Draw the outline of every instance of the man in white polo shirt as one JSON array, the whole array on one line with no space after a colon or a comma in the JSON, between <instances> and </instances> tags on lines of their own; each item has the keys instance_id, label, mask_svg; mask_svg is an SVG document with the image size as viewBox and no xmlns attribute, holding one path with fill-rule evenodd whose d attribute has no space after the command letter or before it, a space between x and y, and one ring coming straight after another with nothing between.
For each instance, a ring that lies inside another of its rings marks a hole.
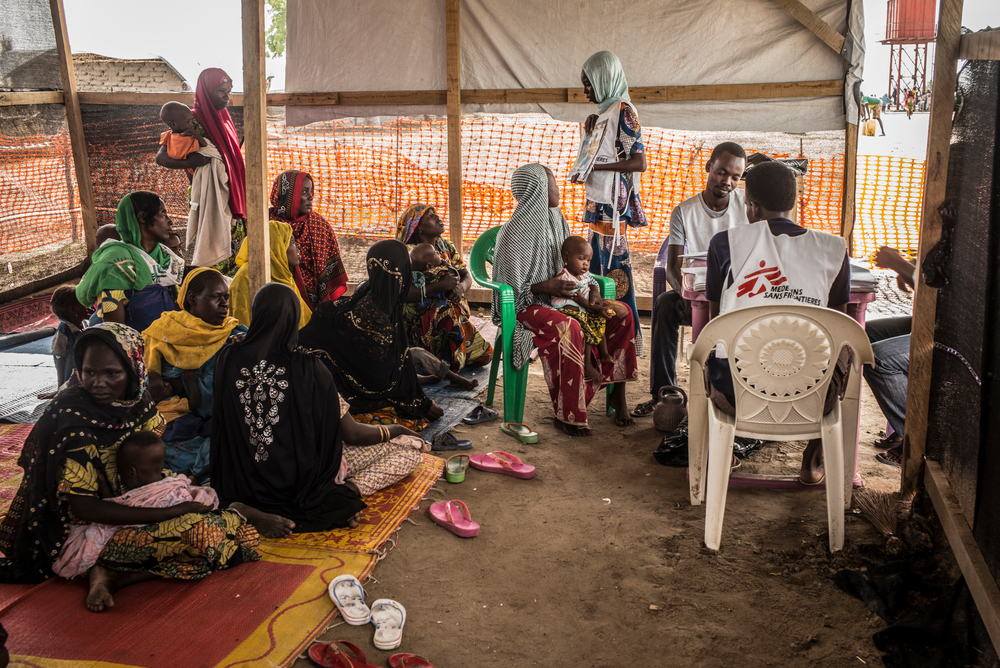
<instances>
[{"instance_id":1,"label":"man in white polo shirt","mask_svg":"<svg viewBox=\"0 0 1000 668\"><path fill-rule=\"evenodd\" d=\"M796 183L793 171L779 162L766 162L751 168L746 177L746 210L750 224L719 233L709 243L706 295L710 302L710 317L742 308L787 303L823 306L844 312L850 299L850 273L846 241L841 237L800 227L788 219L796 204ZM715 398L720 392L732 408L735 404L733 384L727 359L710 359L707 367L714 400L723 411L727 408ZM810 441L803 455L800 478L803 483L813 485L823 481L821 440L815 439Z\"/></svg>"},{"instance_id":2,"label":"man in white polo shirt","mask_svg":"<svg viewBox=\"0 0 1000 668\"><path fill-rule=\"evenodd\" d=\"M681 254L706 253L710 241L716 233L737 225L748 224L742 192L736 188L745 169L746 154L741 146L732 142L725 142L715 147L706 165L708 179L704 190L675 207L671 214L668 239L667 280L672 289L660 295L653 306L652 317L650 376L651 400L636 406L631 415L636 418L651 415L658 400L660 387L677 385L676 362L680 325L689 324L687 308L681 294Z\"/></svg>"}]
</instances>

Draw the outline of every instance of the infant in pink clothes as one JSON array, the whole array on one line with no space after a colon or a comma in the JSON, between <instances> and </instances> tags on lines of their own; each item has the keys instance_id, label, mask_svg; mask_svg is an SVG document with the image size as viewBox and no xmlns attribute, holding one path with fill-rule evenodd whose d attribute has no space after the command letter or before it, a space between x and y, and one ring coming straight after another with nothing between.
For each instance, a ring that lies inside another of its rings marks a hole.
<instances>
[{"instance_id":1,"label":"infant in pink clothes","mask_svg":"<svg viewBox=\"0 0 1000 668\"><path fill-rule=\"evenodd\" d=\"M106 500L130 507L165 508L192 501L218 508L218 495L210 488L192 485L187 476L164 477L165 445L155 432L144 431L135 433L124 439L117 451L117 470L123 494ZM122 526L91 523L72 526L53 568L54 573L68 579L85 573L96 564L101 552L112 537Z\"/></svg>"}]
</instances>

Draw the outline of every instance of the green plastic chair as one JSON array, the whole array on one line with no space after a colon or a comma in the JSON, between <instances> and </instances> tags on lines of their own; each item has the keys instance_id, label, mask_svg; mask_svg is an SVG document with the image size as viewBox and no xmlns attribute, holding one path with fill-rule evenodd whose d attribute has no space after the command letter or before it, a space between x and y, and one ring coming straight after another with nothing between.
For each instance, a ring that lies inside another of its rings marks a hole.
<instances>
[{"instance_id":1,"label":"green plastic chair","mask_svg":"<svg viewBox=\"0 0 1000 668\"><path fill-rule=\"evenodd\" d=\"M496 226L485 231L476 241L472 249L469 264L470 272L477 283L499 293L501 305L501 321L494 346L486 405L492 406L499 367L502 359L504 373L504 422L521 422L523 418L528 370L528 365L519 370L514 368L512 360L512 350L513 332L516 320L513 289L508 285L493 281L485 263L492 265L496 238L501 226ZM611 278L593 275L601 287L602 296L607 299L615 299L615 284ZM614 411L610 404L612 386L608 386L607 414L612 415Z\"/></svg>"}]
</instances>

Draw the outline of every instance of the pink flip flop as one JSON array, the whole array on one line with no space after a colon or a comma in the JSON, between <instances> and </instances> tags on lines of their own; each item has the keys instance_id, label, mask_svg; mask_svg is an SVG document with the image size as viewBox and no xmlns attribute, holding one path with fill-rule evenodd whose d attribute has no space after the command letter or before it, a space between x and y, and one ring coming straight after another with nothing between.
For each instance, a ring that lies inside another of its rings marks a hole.
<instances>
[{"instance_id":1,"label":"pink flip flop","mask_svg":"<svg viewBox=\"0 0 1000 668\"><path fill-rule=\"evenodd\" d=\"M477 536L481 526L472 520L468 508L465 503L459 500L451 501L443 501L432 504L429 511L432 521L448 529L459 537L468 538ZM460 515L456 516L454 511L460 511Z\"/></svg>"},{"instance_id":2,"label":"pink flip flop","mask_svg":"<svg viewBox=\"0 0 1000 668\"><path fill-rule=\"evenodd\" d=\"M473 468L488 472L500 473L522 479L529 479L535 476L535 466L524 464L517 456L501 451L496 451L485 454L471 455L470 464Z\"/></svg>"}]
</instances>

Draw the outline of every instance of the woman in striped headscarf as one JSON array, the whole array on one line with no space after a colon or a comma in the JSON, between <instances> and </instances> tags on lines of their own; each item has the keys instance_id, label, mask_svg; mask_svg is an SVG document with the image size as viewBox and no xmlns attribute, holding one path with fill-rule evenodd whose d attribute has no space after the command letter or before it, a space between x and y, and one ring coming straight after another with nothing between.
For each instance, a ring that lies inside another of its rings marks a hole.
<instances>
[{"instance_id":1,"label":"woman in striped headscarf","mask_svg":"<svg viewBox=\"0 0 1000 668\"><path fill-rule=\"evenodd\" d=\"M466 366L485 366L491 362L492 348L470 320L471 314L465 295L472 283L472 277L456 247L444 235L444 226L433 206L417 203L407 208L399 219L396 238L411 250L421 244L429 244L441 259L441 266L436 275L441 280L435 284L431 273L414 267L414 283L410 288L403 307L403 318L411 346L423 348L450 365L452 371L457 372ZM454 277L441 276L446 271Z\"/></svg>"},{"instance_id":2,"label":"woman in striped headscarf","mask_svg":"<svg viewBox=\"0 0 1000 668\"><path fill-rule=\"evenodd\" d=\"M631 310L619 309L625 314L608 319L605 335L612 362L598 364L604 379L598 383L589 379L584 372L584 339L579 323L550 306L550 296L571 297L572 282L552 278L562 269L561 246L570 231L558 206L560 194L551 171L539 164L533 163L517 168L512 179L512 192L518 204L511 218L499 231L494 251L493 279L513 287L517 318L513 346L513 365L523 369L533 348L538 347L555 414L554 425L571 436L588 436L591 432L588 424L587 406L599 387L613 383L612 405L615 409L615 423L620 426L635 424L628 413L624 382L637 379L637 371L634 326ZM499 324L501 310L498 297L494 292L492 309L494 322Z\"/></svg>"}]
</instances>

